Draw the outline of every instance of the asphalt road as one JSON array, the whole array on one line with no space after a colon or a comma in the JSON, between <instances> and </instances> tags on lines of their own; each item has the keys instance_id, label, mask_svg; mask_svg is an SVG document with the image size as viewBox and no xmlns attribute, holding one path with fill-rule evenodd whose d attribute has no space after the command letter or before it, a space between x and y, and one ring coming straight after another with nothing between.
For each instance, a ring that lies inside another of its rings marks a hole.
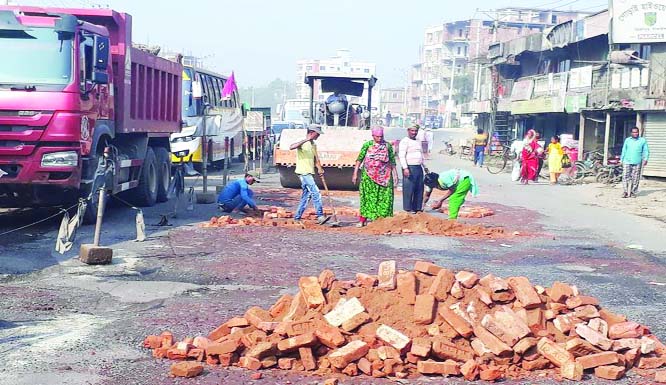
<instances>
[{"instance_id":1,"label":"asphalt road","mask_svg":"<svg viewBox=\"0 0 666 385\"><path fill-rule=\"evenodd\" d=\"M340 278L352 278L356 272L374 273L382 259L397 259L400 267L411 268L415 260L426 259L453 268L471 268L482 274L491 272L499 276L526 275L535 284L549 285L557 280L577 285L582 292L598 297L602 305L649 326L658 337L666 340L666 324L662 321L666 308L664 223L595 206L591 186L550 186L546 184L523 186L510 182L509 174L493 175L459 158L438 154L444 138L469 136L469 130L435 131L435 154L428 165L432 171L461 166L475 173L482 194L468 203L494 208L496 216L470 222L502 226L508 231L522 234L504 243L486 239L462 239L425 236L382 237L353 234L257 228L245 229L202 229L197 224L218 213L214 205L197 205L194 211L179 210L178 217L168 219L172 226L154 227L162 215L173 211L173 201L144 210L149 238L144 243L135 242L134 210L119 204L106 215L101 242L114 248L114 264L107 266L88 267L77 261L78 245L92 240L92 226L82 228L71 251L61 255L53 251L59 218L0 237L0 366L0 385L111 384L248 384L249 372L208 368L202 377L185 381L167 378L169 362L155 360L140 344L145 335L169 329L178 337L206 334L229 317L242 314L249 305L270 306L281 294L295 291L298 276L316 274L324 268L333 269ZM51 210L1 215L0 234L52 214ZM268 370L257 384L318 384L322 379ZM277 175L266 174L256 192L261 200L262 189L277 188ZM402 129L387 130L387 139L398 139L404 134ZM525 383L551 384L556 382L539 378ZM365 378L356 378L344 384L370 383ZM420 379L408 383L432 383L432 379ZM355 197L344 199L344 204L355 205ZM389 380L371 380L374 384L394 383ZM627 384L638 381L631 378L618 383ZM605 383L589 378L587 384ZM210 184L219 183L219 176L214 176ZM188 180L200 186L200 179Z\"/></svg>"}]
</instances>

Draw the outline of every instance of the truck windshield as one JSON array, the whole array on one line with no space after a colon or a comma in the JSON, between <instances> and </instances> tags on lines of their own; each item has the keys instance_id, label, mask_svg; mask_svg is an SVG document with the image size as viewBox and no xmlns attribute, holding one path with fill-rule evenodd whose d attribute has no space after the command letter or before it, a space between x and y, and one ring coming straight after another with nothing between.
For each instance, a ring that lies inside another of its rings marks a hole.
<instances>
[{"instance_id":1,"label":"truck windshield","mask_svg":"<svg viewBox=\"0 0 666 385\"><path fill-rule=\"evenodd\" d=\"M303 115L302 110L286 110L285 113L285 119L283 120L292 121L300 121L304 119Z\"/></svg>"},{"instance_id":2,"label":"truck windshield","mask_svg":"<svg viewBox=\"0 0 666 385\"><path fill-rule=\"evenodd\" d=\"M13 85L69 85L72 75L72 40L59 41L54 28L32 28L28 30L23 31L9 30L0 30L0 51L2 55L0 62L0 86Z\"/></svg>"}]
</instances>

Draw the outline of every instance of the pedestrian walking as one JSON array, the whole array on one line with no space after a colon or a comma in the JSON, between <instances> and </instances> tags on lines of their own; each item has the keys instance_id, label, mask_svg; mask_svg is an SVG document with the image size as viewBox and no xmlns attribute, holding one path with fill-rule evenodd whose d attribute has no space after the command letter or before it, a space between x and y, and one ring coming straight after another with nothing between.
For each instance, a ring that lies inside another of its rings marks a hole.
<instances>
[{"instance_id":1,"label":"pedestrian walking","mask_svg":"<svg viewBox=\"0 0 666 385\"><path fill-rule=\"evenodd\" d=\"M483 167L485 153L486 147L488 143L488 134L484 132L483 128L478 128L477 133L474 137L473 141L474 161L475 166Z\"/></svg>"},{"instance_id":2,"label":"pedestrian walking","mask_svg":"<svg viewBox=\"0 0 666 385\"><path fill-rule=\"evenodd\" d=\"M469 192L474 196L478 195L478 187L472 174L464 170L458 169L453 169L439 174L435 173L428 173L425 177L426 192L424 199L424 205L427 203L434 189L446 190L444 197L435 202L431 206L433 210L437 210L441 208L445 200L449 199L449 219L454 220L458 218L459 210L464 203Z\"/></svg>"},{"instance_id":3,"label":"pedestrian walking","mask_svg":"<svg viewBox=\"0 0 666 385\"><path fill-rule=\"evenodd\" d=\"M631 136L625 139L623 146L620 160L623 166L623 187L624 191L622 197L625 198L630 197L635 198L638 191L639 184L642 171L642 167L646 166L649 158L649 149L646 139L640 136L639 128L635 127L631 129Z\"/></svg>"},{"instance_id":4,"label":"pedestrian walking","mask_svg":"<svg viewBox=\"0 0 666 385\"><path fill-rule=\"evenodd\" d=\"M434 139L434 134L431 128L425 128L424 132L425 150L425 159L431 159L432 150Z\"/></svg>"},{"instance_id":5,"label":"pedestrian walking","mask_svg":"<svg viewBox=\"0 0 666 385\"><path fill-rule=\"evenodd\" d=\"M391 126L392 120L392 116L390 111L387 111L386 117L385 118L386 122L386 126L389 127Z\"/></svg>"},{"instance_id":6,"label":"pedestrian walking","mask_svg":"<svg viewBox=\"0 0 666 385\"><path fill-rule=\"evenodd\" d=\"M537 151L539 146L536 140L536 132L530 128L524 140L521 152L521 183L528 184L530 180L534 181L537 174L538 164L538 158Z\"/></svg>"},{"instance_id":7,"label":"pedestrian walking","mask_svg":"<svg viewBox=\"0 0 666 385\"><path fill-rule=\"evenodd\" d=\"M399 157L403 173L403 210L414 213L423 211L422 206L423 202L424 184L423 180L424 174L424 161L422 145L417 138L419 131L419 125L408 128L408 136L402 139L399 144Z\"/></svg>"},{"instance_id":8,"label":"pedestrian walking","mask_svg":"<svg viewBox=\"0 0 666 385\"><path fill-rule=\"evenodd\" d=\"M383 127L376 126L372 128L373 140L366 142L362 147L356 162L352 180L355 185L358 181L358 171L363 166L359 188L360 196L360 214L358 228L366 225L368 220L393 216L394 188L398 177L393 146L384 140Z\"/></svg>"},{"instance_id":9,"label":"pedestrian walking","mask_svg":"<svg viewBox=\"0 0 666 385\"><path fill-rule=\"evenodd\" d=\"M295 173L298 175L302 186L302 195L294 219L301 220L303 213L311 200L315 208L319 224L324 224L327 219L324 215L321 194L315 182L314 176L316 167L318 175L323 175L324 171L316 154L316 146L315 142L322 133L320 126L315 124L310 124L307 129L306 138L291 145L289 150L297 150Z\"/></svg>"},{"instance_id":10,"label":"pedestrian walking","mask_svg":"<svg viewBox=\"0 0 666 385\"><path fill-rule=\"evenodd\" d=\"M562 171L562 161L564 153L561 145L559 136L553 136L547 150L548 162L548 166L550 177L550 184L552 185L557 184L560 175Z\"/></svg>"},{"instance_id":11,"label":"pedestrian walking","mask_svg":"<svg viewBox=\"0 0 666 385\"><path fill-rule=\"evenodd\" d=\"M545 141L541 141L541 135L539 132L535 132L535 141L537 144L536 154L537 156L538 166L533 181L537 183L545 160Z\"/></svg>"}]
</instances>

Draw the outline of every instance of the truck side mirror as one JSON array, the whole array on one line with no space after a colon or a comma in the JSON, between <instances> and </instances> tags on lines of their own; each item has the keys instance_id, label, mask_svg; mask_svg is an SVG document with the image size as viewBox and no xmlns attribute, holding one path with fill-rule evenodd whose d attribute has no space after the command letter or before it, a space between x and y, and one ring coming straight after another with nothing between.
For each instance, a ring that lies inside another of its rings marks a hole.
<instances>
[{"instance_id":1,"label":"truck side mirror","mask_svg":"<svg viewBox=\"0 0 666 385\"><path fill-rule=\"evenodd\" d=\"M95 84L108 84L109 82L109 77L107 73L102 71L93 71L91 81Z\"/></svg>"},{"instance_id":2,"label":"truck side mirror","mask_svg":"<svg viewBox=\"0 0 666 385\"><path fill-rule=\"evenodd\" d=\"M71 40L75 37L76 33L79 23L78 19L74 15L60 14L53 14L51 15L60 17L55 21L55 30L58 36L58 39L62 41L65 40Z\"/></svg>"},{"instance_id":3,"label":"truck side mirror","mask_svg":"<svg viewBox=\"0 0 666 385\"><path fill-rule=\"evenodd\" d=\"M110 49L110 41L108 37L98 35L94 35L93 40L94 48L93 53L93 57L94 69L102 71L106 71L108 66L109 55Z\"/></svg>"}]
</instances>

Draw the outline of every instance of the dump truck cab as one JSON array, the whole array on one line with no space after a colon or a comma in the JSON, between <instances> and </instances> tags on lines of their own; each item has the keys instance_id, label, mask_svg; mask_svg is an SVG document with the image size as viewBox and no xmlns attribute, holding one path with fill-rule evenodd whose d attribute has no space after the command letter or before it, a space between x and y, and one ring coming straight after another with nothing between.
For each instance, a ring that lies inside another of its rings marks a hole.
<instances>
[{"instance_id":1,"label":"dump truck cab","mask_svg":"<svg viewBox=\"0 0 666 385\"><path fill-rule=\"evenodd\" d=\"M336 189L354 189L358 188L351 181L355 163L362 144L371 139L370 127L372 106L372 91L377 81L374 76L343 76L305 75L305 82L310 88L310 104L309 112L304 114L308 122L322 125L323 133L316 142L320 160L325 171L329 187ZM282 187L300 188L300 181L294 170L296 159L296 151L289 151L290 145L305 138L308 129L287 129L282 130L279 142L275 150L275 164L280 174ZM318 87L322 87L320 92L329 94L324 101L315 101L315 94Z\"/></svg>"}]
</instances>

